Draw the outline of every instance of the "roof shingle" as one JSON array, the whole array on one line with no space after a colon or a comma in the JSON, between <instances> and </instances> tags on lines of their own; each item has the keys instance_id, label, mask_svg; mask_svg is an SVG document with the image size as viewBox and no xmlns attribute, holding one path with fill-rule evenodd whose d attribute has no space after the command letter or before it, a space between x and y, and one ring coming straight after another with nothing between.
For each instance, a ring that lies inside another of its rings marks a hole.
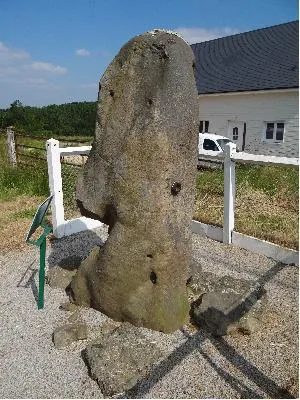
<instances>
[{"instance_id":1,"label":"roof shingle","mask_svg":"<svg viewBox=\"0 0 300 400\"><path fill-rule=\"evenodd\" d=\"M278 89L299 87L299 79L298 75L299 67L299 26L298 21L291 22L257 30L234 35L191 45L196 59L196 81L199 94Z\"/></svg>"}]
</instances>

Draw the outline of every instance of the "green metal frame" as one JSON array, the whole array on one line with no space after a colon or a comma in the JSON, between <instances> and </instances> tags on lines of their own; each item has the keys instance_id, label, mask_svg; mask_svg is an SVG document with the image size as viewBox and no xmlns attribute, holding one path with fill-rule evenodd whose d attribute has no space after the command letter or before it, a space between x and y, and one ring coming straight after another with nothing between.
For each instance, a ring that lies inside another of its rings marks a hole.
<instances>
[{"instance_id":1,"label":"green metal frame","mask_svg":"<svg viewBox=\"0 0 300 400\"><path fill-rule=\"evenodd\" d=\"M36 213L34 217L30 228L27 234L25 239L26 243L32 244L39 247L40 258L39 279L38 302L38 309L44 309L44 296L45 274L45 269L46 247L46 240L48 235L53 232L52 226L47 223L43 220L52 200L53 196L50 196L39 206ZM34 240L30 239L38 227L43 227L43 232L38 239Z\"/></svg>"}]
</instances>

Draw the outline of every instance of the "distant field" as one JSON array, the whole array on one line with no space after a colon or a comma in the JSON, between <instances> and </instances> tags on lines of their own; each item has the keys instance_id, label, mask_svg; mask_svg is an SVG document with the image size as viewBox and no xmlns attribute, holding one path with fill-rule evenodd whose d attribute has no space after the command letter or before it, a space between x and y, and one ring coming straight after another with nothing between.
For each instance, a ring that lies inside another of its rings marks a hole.
<instances>
[{"instance_id":1,"label":"distant field","mask_svg":"<svg viewBox=\"0 0 300 400\"><path fill-rule=\"evenodd\" d=\"M254 236L289 248L298 249L298 207L299 175L298 168L275 166L238 165L237 170L237 195L235 211L235 230L239 232ZM6 232L11 221L11 230L15 235L19 235L14 224L21 223L26 225L34 213L35 206L49 194L47 168L44 162L36 162L34 167L24 167L12 168L7 164L6 145L6 139L5 135L0 135L0 205L1 209L0 220L0 236L5 224ZM194 219L209 224L223 226L223 170L204 170L197 173L197 186ZM76 177L81 168L67 165L63 165L62 170L64 201L66 217L70 218L78 214L75 203L75 195ZM23 138L21 143L41 148L41 150L25 149L32 155L45 156L44 152L45 140L37 139ZM72 139L78 140L78 135L74 137L63 137L68 140L67 145L80 146L80 143L72 143ZM79 137L85 145L92 142L93 137ZM5 243L8 239L0 237L0 242ZM7 210L12 210L10 214Z\"/></svg>"}]
</instances>

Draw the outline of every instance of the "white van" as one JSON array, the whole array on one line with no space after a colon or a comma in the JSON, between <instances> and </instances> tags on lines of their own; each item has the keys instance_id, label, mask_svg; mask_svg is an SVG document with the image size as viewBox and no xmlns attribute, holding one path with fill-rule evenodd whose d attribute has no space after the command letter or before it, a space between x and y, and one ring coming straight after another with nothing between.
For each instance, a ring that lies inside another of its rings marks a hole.
<instances>
[{"instance_id":1,"label":"white van","mask_svg":"<svg viewBox=\"0 0 300 400\"><path fill-rule=\"evenodd\" d=\"M220 166L223 162L222 160L218 160L213 158L214 154L215 156L223 153L225 144L233 141L226 137L215 134L209 133L199 133L198 150L198 168L203 167L213 167ZM209 156L210 155L212 156L211 160L205 160L201 159L201 154Z\"/></svg>"},{"instance_id":2,"label":"white van","mask_svg":"<svg viewBox=\"0 0 300 400\"><path fill-rule=\"evenodd\" d=\"M222 152L224 151L224 147L228 142L232 142L233 144L232 140L220 135L208 133L199 133L198 152L200 154L207 154L209 155L211 151Z\"/></svg>"}]
</instances>

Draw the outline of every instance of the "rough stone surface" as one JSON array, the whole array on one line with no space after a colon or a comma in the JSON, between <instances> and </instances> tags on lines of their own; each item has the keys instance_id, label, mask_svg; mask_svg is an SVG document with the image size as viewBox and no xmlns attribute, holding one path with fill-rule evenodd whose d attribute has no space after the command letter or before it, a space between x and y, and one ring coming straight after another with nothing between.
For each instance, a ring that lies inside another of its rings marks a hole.
<instances>
[{"instance_id":1,"label":"rough stone surface","mask_svg":"<svg viewBox=\"0 0 300 400\"><path fill-rule=\"evenodd\" d=\"M77 322L80 321L81 315L80 316L80 312L79 310L75 310L68 318L68 322L71 323Z\"/></svg>"},{"instance_id":2,"label":"rough stone surface","mask_svg":"<svg viewBox=\"0 0 300 400\"><path fill-rule=\"evenodd\" d=\"M66 324L55 329L53 333L53 340L55 347L60 348L67 346L74 342L74 341L86 339L87 337L87 325L84 323L76 323L71 324Z\"/></svg>"},{"instance_id":3,"label":"rough stone surface","mask_svg":"<svg viewBox=\"0 0 300 400\"><path fill-rule=\"evenodd\" d=\"M188 303L185 283L188 277L188 268L191 251L190 240L190 222L193 215L197 158L198 103L193 68L194 59L190 46L176 35L160 31L156 31L135 37L123 47L110 65L101 79L97 115L95 138L89 157L77 184L77 198L82 214L96 218L109 225L109 237L102 249L96 248L83 263L71 284L72 296L77 304L94 307L116 320L130 322L135 325L168 332L176 330L185 322L188 315Z\"/></svg>"},{"instance_id":4,"label":"rough stone surface","mask_svg":"<svg viewBox=\"0 0 300 400\"><path fill-rule=\"evenodd\" d=\"M122 323L109 319L105 321L105 322L98 325L89 326L89 330L90 334L95 338L91 341L94 343L99 343L100 338L102 338L110 334L115 330L119 328Z\"/></svg>"},{"instance_id":5,"label":"rough stone surface","mask_svg":"<svg viewBox=\"0 0 300 400\"><path fill-rule=\"evenodd\" d=\"M90 369L90 374L98 383L104 396L112 396L129 390L149 372L152 365L160 359L163 354L157 345L146 337L140 329L128 323L124 323L119 328L105 332L98 338L98 342L87 347L85 354L85 359Z\"/></svg>"},{"instance_id":6,"label":"rough stone surface","mask_svg":"<svg viewBox=\"0 0 300 400\"><path fill-rule=\"evenodd\" d=\"M62 310L72 312L77 311L78 307L77 305L68 301L66 302L64 302L60 304L59 308Z\"/></svg>"},{"instance_id":7,"label":"rough stone surface","mask_svg":"<svg viewBox=\"0 0 300 400\"><path fill-rule=\"evenodd\" d=\"M259 330L259 329L261 325L261 320L257 317L246 314L240 320L237 329L241 332L246 335L249 335Z\"/></svg>"},{"instance_id":8,"label":"rough stone surface","mask_svg":"<svg viewBox=\"0 0 300 400\"><path fill-rule=\"evenodd\" d=\"M202 273L200 272L191 278L188 285L193 294L199 297L193 302L191 312L192 319L197 325L208 328L215 335L220 336L232 333L238 331L244 334L251 334L259 329L263 312L266 310L266 297L261 299L265 292L262 286L258 283L252 281L240 279L235 279L229 276L219 277L208 272Z\"/></svg>"},{"instance_id":9,"label":"rough stone surface","mask_svg":"<svg viewBox=\"0 0 300 400\"><path fill-rule=\"evenodd\" d=\"M55 288L66 289L66 288L70 283L72 279L76 273L76 270L68 270L57 266L48 270L46 280L50 287Z\"/></svg>"}]
</instances>

